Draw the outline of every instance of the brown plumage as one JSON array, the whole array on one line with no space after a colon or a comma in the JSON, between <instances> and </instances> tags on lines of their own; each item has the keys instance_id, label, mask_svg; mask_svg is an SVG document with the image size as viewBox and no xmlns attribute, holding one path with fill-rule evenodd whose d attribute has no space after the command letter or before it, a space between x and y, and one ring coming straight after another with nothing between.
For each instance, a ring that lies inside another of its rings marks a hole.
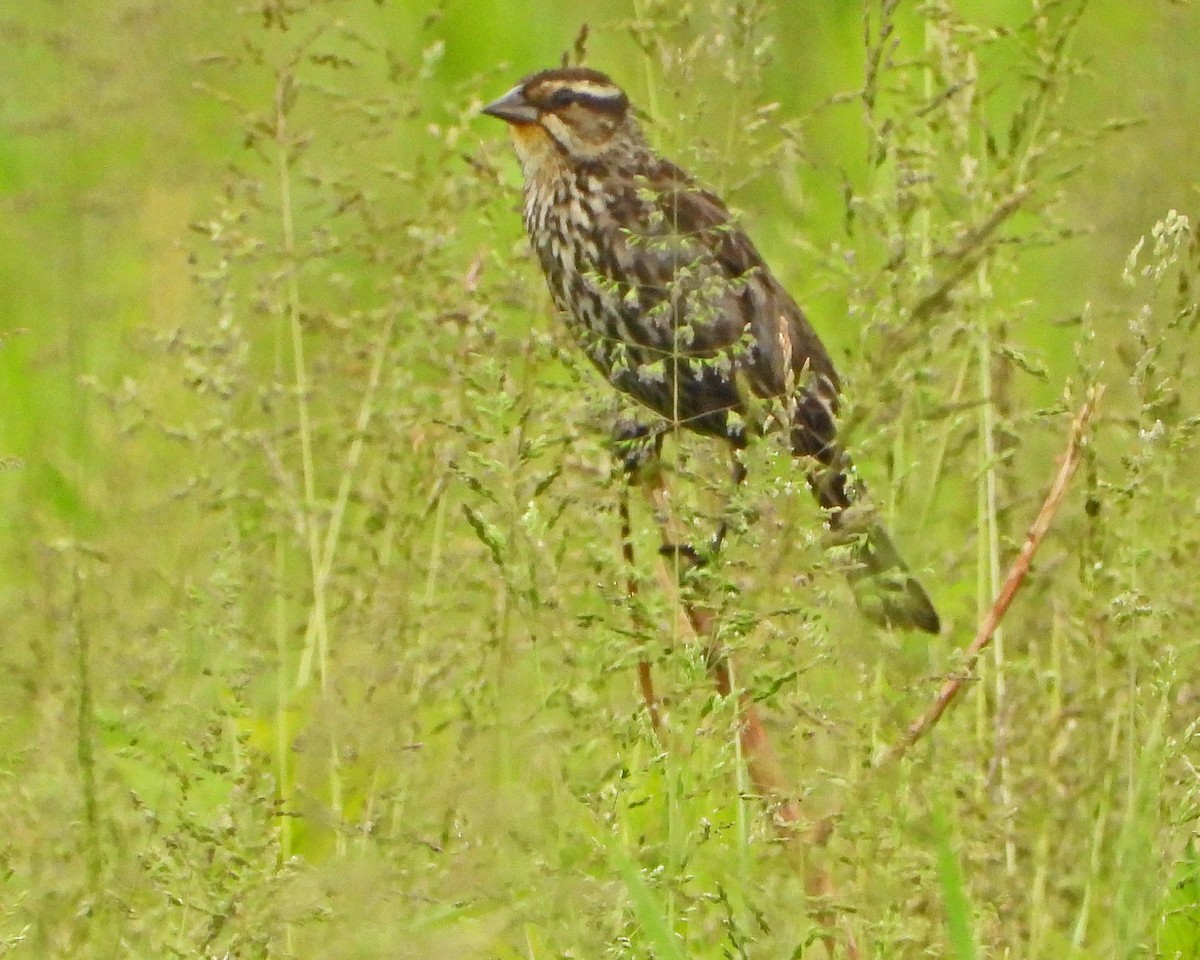
<instances>
[{"instance_id":1,"label":"brown plumage","mask_svg":"<svg viewBox=\"0 0 1200 960\"><path fill-rule=\"evenodd\" d=\"M808 480L830 523L851 544L855 561L849 575L862 608L874 621L937 633L939 618L920 584L910 576L882 526L848 523L849 507L866 503L865 494L835 436L839 381L830 357L800 308L774 277L756 248L716 196L700 187L689 174L651 150L623 92L606 75L586 68L563 68L534 73L483 111L508 123L524 177L524 223L556 304L591 362L615 386L675 426L722 438L739 449L774 422L785 423L793 453L809 460Z\"/></svg>"}]
</instances>

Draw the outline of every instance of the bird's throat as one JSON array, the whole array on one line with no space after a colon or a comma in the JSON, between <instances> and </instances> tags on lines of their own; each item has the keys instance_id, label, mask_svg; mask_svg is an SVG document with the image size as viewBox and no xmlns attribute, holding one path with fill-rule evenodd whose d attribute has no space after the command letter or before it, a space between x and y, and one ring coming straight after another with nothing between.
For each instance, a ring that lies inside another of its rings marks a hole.
<instances>
[{"instance_id":1,"label":"bird's throat","mask_svg":"<svg viewBox=\"0 0 1200 960\"><path fill-rule=\"evenodd\" d=\"M561 173L566 164L561 150L547 131L539 124L514 124L510 126L510 136L526 180L547 178Z\"/></svg>"}]
</instances>

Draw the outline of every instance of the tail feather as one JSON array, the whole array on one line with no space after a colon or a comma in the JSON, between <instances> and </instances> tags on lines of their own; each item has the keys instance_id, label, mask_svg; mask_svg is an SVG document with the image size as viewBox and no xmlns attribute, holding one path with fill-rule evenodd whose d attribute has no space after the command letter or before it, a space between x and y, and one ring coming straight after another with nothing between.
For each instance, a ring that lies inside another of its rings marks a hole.
<instances>
[{"instance_id":1,"label":"tail feather","mask_svg":"<svg viewBox=\"0 0 1200 960\"><path fill-rule=\"evenodd\" d=\"M839 453L830 456L825 468L810 473L809 482L820 505L827 511L832 543L848 547L850 562L847 576L859 608L867 618L880 625L903 629L917 629L933 634L940 632L940 618L927 593L917 579L911 575L885 528L875 520L864 487L854 478L846 455Z\"/></svg>"},{"instance_id":2,"label":"tail feather","mask_svg":"<svg viewBox=\"0 0 1200 960\"><path fill-rule=\"evenodd\" d=\"M872 621L885 626L903 629L917 629L933 634L940 633L940 618L927 593L917 579L910 574L886 530L876 522L864 534L857 536L852 546L852 564L847 576L860 610Z\"/></svg>"}]
</instances>

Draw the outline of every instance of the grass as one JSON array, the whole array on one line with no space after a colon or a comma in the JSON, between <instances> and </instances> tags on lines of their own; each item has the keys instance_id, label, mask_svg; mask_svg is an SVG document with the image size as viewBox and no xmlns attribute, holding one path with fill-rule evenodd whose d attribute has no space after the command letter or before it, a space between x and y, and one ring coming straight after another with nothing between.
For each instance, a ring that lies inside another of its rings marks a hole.
<instances>
[{"instance_id":1,"label":"grass","mask_svg":"<svg viewBox=\"0 0 1200 960\"><path fill-rule=\"evenodd\" d=\"M948 629L929 643L883 633L863 622L821 543L820 522L791 460L768 442L754 448L724 564L702 583L742 691L762 714L805 820L836 814L827 845L800 846L776 832L746 771L737 698L719 696L658 572L658 530L647 508L634 504L637 597L629 596L605 425L619 406L565 341L520 238L514 164L500 132L474 116L479 103L573 45L581 15L567 4L538 7L541 41L515 17L440 4L400 9L350 1L265 5L249 15L87 2L61 22L32 9L0 22L15 68L4 110L17 135L1 147L0 500L5 505L0 836L0 949L15 956L474 957L820 957L825 955L999 957L1197 957L1195 813L1195 392L1188 376L1199 278L1194 171L1175 137L1198 96L1189 78L1164 76L1197 36L1194 15L1156 4L1140 17L1079 3L882 5L813 12L804 31L776 4L589 4L588 62L613 71L651 115L653 140L728 196L833 349L849 386L845 431L907 557L931 586ZM1048 489L1070 417L1095 385L1106 390L1074 483L993 648L941 722L894 765L870 769L951 676ZM678 437L664 467L681 523L699 538L721 508L726 465L709 443ZM640 707L634 665L651 658L669 729L660 742ZM125 55L129 36L143 39L143 63Z\"/></svg>"}]
</instances>

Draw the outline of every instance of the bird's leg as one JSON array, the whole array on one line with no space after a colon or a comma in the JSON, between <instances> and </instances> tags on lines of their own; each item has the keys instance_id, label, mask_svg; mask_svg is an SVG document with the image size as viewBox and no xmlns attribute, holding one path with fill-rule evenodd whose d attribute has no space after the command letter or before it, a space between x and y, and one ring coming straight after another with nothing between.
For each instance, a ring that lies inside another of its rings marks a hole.
<instances>
[{"instance_id":1,"label":"bird's leg","mask_svg":"<svg viewBox=\"0 0 1200 960\"><path fill-rule=\"evenodd\" d=\"M729 503L727 503L715 532L709 542L706 550L702 553L681 537L675 535L679 530L672 520L668 527L672 532L672 537L668 542L665 538L659 552L665 557L677 559L677 569L685 571L695 569L714 561L720 552L729 531ZM731 454L732 502L747 476L747 470L735 448Z\"/></svg>"},{"instance_id":2,"label":"bird's leg","mask_svg":"<svg viewBox=\"0 0 1200 960\"><path fill-rule=\"evenodd\" d=\"M633 615L639 626L644 626L637 601L639 587L635 564L629 491L631 486L641 483L645 474L658 469L658 460L663 435L632 421L620 421L614 431L615 452L621 471L620 489L618 504L622 556L626 567L626 591ZM637 667L639 687L653 729L657 736L661 731L661 713L653 682L651 663L644 654L639 660Z\"/></svg>"},{"instance_id":3,"label":"bird's leg","mask_svg":"<svg viewBox=\"0 0 1200 960\"><path fill-rule=\"evenodd\" d=\"M632 527L629 503L629 483L627 479L622 484L619 497L619 510L623 558L626 566L626 590L636 619L641 619L638 615L636 602L639 586L635 569L632 536ZM657 735L661 727L661 717L658 700L654 688L651 661L643 654L638 661L637 668L639 687L653 729Z\"/></svg>"},{"instance_id":4,"label":"bird's leg","mask_svg":"<svg viewBox=\"0 0 1200 960\"><path fill-rule=\"evenodd\" d=\"M747 469L742 461L738 450L734 447L731 451L731 469L732 489L731 502L736 496L747 476ZM709 555L714 558L719 552L728 533L729 523L728 517L729 505L727 505L726 510L719 523L718 528L710 544Z\"/></svg>"}]
</instances>

